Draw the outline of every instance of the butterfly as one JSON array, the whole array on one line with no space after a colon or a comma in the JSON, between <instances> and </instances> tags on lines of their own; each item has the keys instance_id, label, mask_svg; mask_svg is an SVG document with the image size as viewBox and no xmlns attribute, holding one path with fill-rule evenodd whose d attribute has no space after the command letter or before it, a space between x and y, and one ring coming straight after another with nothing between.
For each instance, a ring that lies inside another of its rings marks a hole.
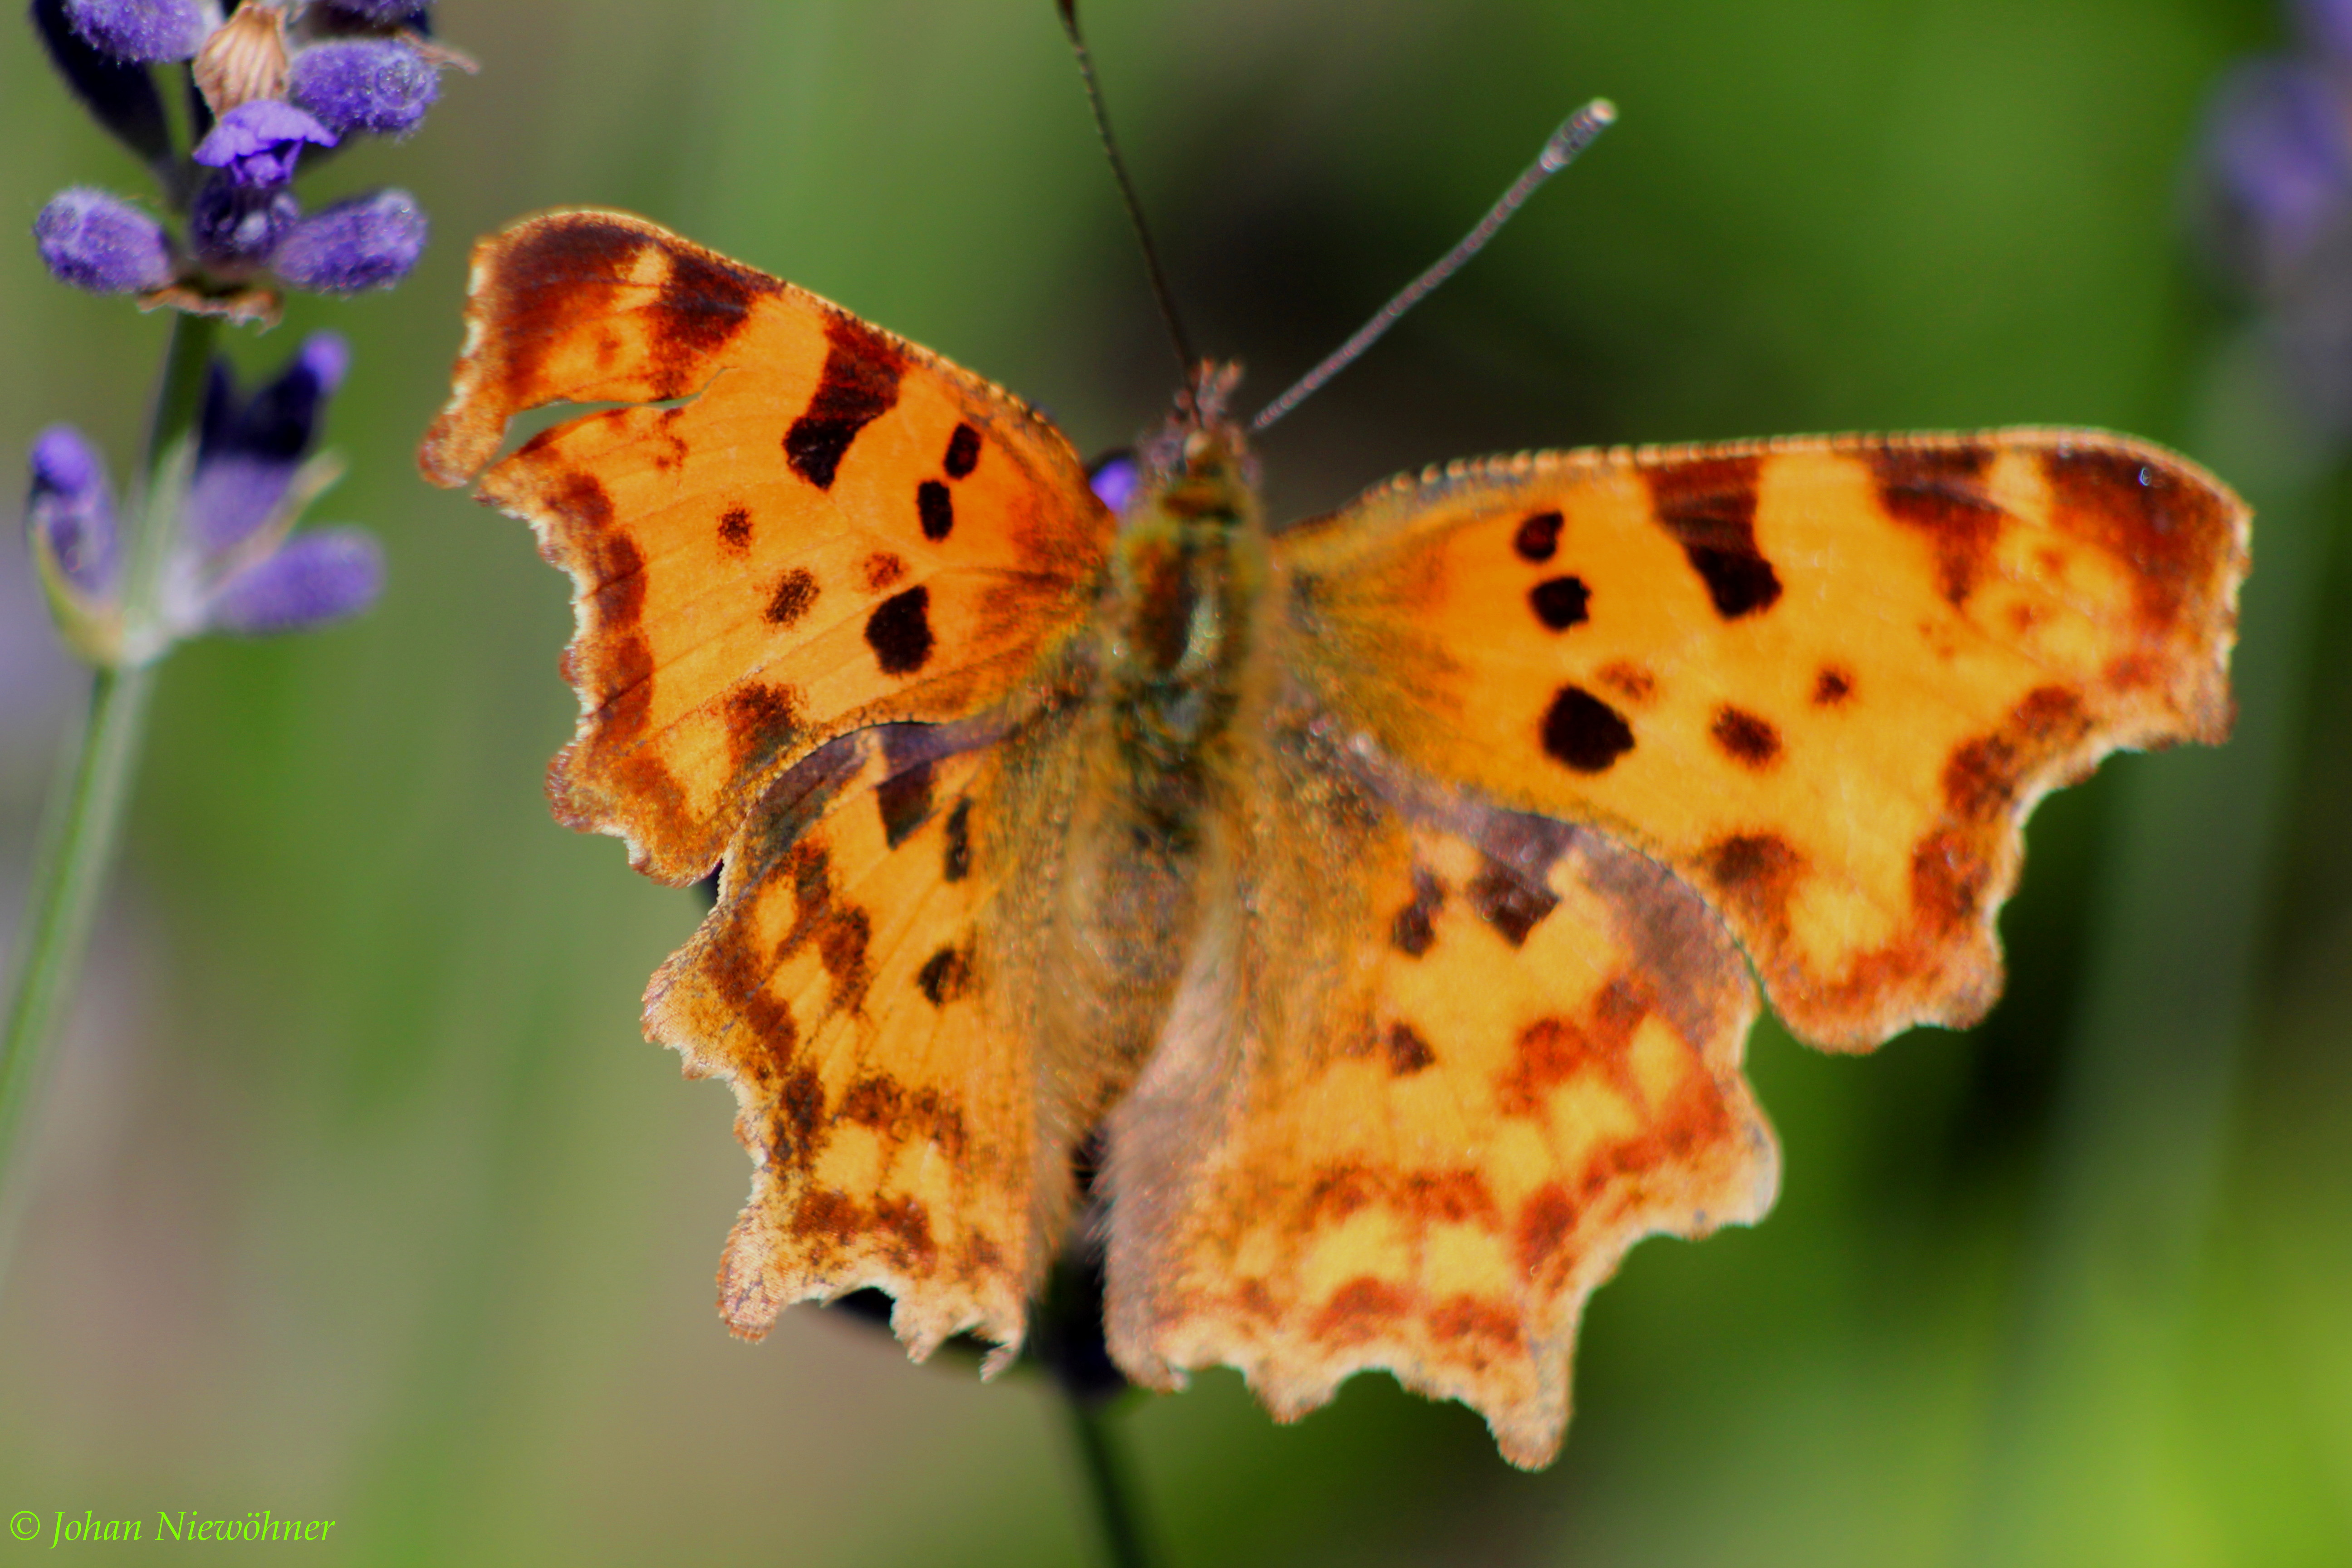
<instances>
[{"instance_id":1,"label":"butterfly","mask_svg":"<svg viewBox=\"0 0 2352 1568\"><path fill-rule=\"evenodd\" d=\"M582 717L548 784L560 819L624 838L637 869L678 885L719 868L717 906L646 993L646 1034L733 1088L755 1178L719 1274L725 1320L756 1338L786 1304L879 1287L913 1355L970 1331L1010 1360L1051 1260L1082 1226L1102 1238L1108 1349L1130 1378L1162 1388L1207 1365L1237 1366L1277 1417L1304 1414L1363 1368L1477 1408L1513 1463L1547 1464L1561 1444L1580 1307L1635 1239L1759 1219L1775 1197L1779 1154L1740 1067L1759 991L1800 1037L1862 1051L1913 1024L1968 1025L2000 988L1994 913L2017 879L2025 813L2115 749L2223 740L2247 509L2192 462L2131 437L2063 428L1528 454L1402 476L1328 515L1268 529L1226 366L1204 366L1138 451L1134 493L1109 505L1061 432L1005 391L811 294L625 214L565 210L529 218L478 246L453 395L422 447L424 471L525 520L576 588L577 630L563 661ZM509 419L552 402L614 405L545 430L499 458Z\"/></svg>"}]
</instances>

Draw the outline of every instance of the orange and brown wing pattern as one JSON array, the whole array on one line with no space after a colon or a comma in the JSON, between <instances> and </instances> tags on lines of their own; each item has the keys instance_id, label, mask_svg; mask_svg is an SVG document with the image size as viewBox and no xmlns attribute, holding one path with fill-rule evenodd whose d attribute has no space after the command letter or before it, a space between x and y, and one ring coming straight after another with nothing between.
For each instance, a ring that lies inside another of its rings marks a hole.
<instances>
[{"instance_id":1,"label":"orange and brown wing pattern","mask_svg":"<svg viewBox=\"0 0 2352 1568\"><path fill-rule=\"evenodd\" d=\"M1161 1050L1111 1124L1108 1329L1113 1352L1132 1375L1165 1385L1189 1367L1236 1365L1278 1417L1316 1408L1353 1372L1385 1367L1417 1392L1461 1400L1486 1415L1507 1458L1531 1468L1554 1457L1569 1415L1571 1349L1583 1301L1634 1241L1659 1231L1692 1236L1762 1215L1777 1187L1777 1152L1738 1069L1756 996L1736 945L1689 887L1596 831L1472 806L1406 815L1307 745L1264 770L1239 805L1240 913L1213 931Z\"/></svg>"},{"instance_id":2,"label":"orange and brown wing pattern","mask_svg":"<svg viewBox=\"0 0 2352 1568\"><path fill-rule=\"evenodd\" d=\"M2082 775L2110 750L2223 739L2232 716L2225 670L2247 551L2248 510L2224 486L2183 458L2136 440L2090 432L2015 430L1967 436L1790 440L1745 447L1533 455L1401 481L1278 539L1307 681L1337 715L1407 764L1517 807L1609 827L1709 893L1755 961L1775 1007L1799 1034L1830 1047L1864 1048L1914 1022L1971 1023L1998 994L2000 963L1991 919L2017 877L2022 818L2043 792Z\"/></svg>"},{"instance_id":3,"label":"orange and brown wing pattern","mask_svg":"<svg viewBox=\"0 0 2352 1568\"><path fill-rule=\"evenodd\" d=\"M964 1330L1017 1347L1044 1247L1032 1202L1040 1085L1017 975L1010 983L984 931L1008 868L990 796L1000 762L990 749L940 755L939 731L921 725L865 730L824 745L774 783L728 853L717 910L651 981L645 1007L647 1037L680 1050L690 1074L725 1077L739 1097L738 1134L755 1161L754 1190L730 1237L720 1272L720 1309L737 1332L757 1338L788 1303L876 1286L898 1299L893 1324L919 1357Z\"/></svg>"},{"instance_id":4,"label":"orange and brown wing pattern","mask_svg":"<svg viewBox=\"0 0 2352 1568\"><path fill-rule=\"evenodd\" d=\"M1000 389L800 289L623 214L563 211L529 219L477 246L456 389L420 454L427 477L455 486L489 464L513 416L551 402L625 404L543 432L488 470L481 497L533 523L546 555L573 577L578 628L564 666L583 706L579 732L551 772L550 793L566 822L626 837L640 868L673 882L706 873L766 779L836 735L868 723L966 717L1017 696L1044 648L1091 605L1113 526L1060 433Z\"/></svg>"}]
</instances>

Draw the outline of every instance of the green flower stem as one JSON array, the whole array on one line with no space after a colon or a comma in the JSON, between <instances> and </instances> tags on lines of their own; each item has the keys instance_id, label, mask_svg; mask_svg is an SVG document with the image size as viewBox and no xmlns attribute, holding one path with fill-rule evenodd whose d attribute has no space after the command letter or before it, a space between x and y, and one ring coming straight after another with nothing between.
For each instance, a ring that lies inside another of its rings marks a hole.
<instances>
[{"instance_id":1,"label":"green flower stem","mask_svg":"<svg viewBox=\"0 0 2352 1568\"><path fill-rule=\"evenodd\" d=\"M145 456L143 492L125 586L126 657L121 666L95 672L87 716L66 755L43 824L0 1047L0 1271L5 1268L21 1201L18 1142L42 1083L61 1011L75 989L131 785L157 658L167 642L160 634L159 603L178 517L188 447L197 431L206 368L217 326L213 319L176 315Z\"/></svg>"},{"instance_id":2,"label":"green flower stem","mask_svg":"<svg viewBox=\"0 0 2352 1568\"><path fill-rule=\"evenodd\" d=\"M1111 1423L1110 1402L1087 1399L1063 1389L1060 1402L1069 1415L1071 1436L1084 1471L1084 1480L1111 1568L1151 1568L1158 1559L1147 1542L1125 1454Z\"/></svg>"}]
</instances>

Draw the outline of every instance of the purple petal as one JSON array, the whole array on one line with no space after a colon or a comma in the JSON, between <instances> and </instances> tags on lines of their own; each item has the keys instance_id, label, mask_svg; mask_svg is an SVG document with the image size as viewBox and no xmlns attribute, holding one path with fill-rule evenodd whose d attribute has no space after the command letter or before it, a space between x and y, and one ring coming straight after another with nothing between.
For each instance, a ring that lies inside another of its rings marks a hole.
<instances>
[{"instance_id":1,"label":"purple petal","mask_svg":"<svg viewBox=\"0 0 2352 1568\"><path fill-rule=\"evenodd\" d=\"M2299 60L2270 60L2242 68L2221 90L2208 132L2208 156L2224 191L2252 226L2258 251L2270 262L2284 261L2301 253L2327 226L2352 207L2352 125L2346 103L2325 71Z\"/></svg>"},{"instance_id":2,"label":"purple petal","mask_svg":"<svg viewBox=\"0 0 2352 1568\"><path fill-rule=\"evenodd\" d=\"M206 388L197 461L184 517L188 536L202 553L216 557L233 548L272 517L313 445L327 399L340 384L348 367L349 347L339 333L314 332L277 376L246 402L239 399L224 364L215 363Z\"/></svg>"},{"instance_id":3,"label":"purple petal","mask_svg":"<svg viewBox=\"0 0 2352 1568\"><path fill-rule=\"evenodd\" d=\"M1098 500L1115 515L1123 515L1134 500L1141 482L1139 463L1132 452L1121 449L1108 454L1096 460L1089 469L1089 483Z\"/></svg>"},{"instance_id":4,"label":"purple petal","mask_svg":"<svg viewBox=\"0 0 2352 1568\"><path fill-rule=\"evenodd\" d=\"M249 187L282 186L291 181L303 145L334 146L339 139L334 132L303 110L273 99L256 99L227 111L198 144L192 156L199 163L226 170L238 184Z\"/></svg>"},{"instance_id":5,"label":"purple petal","mask_svg":"<svg viewBox=\"0 0 2352 1568\"><path fill-rule=\"evenodd\" d=\"M118 529L110 489L100 456L75 429L60 425L45 429L33 444L30 464L32 476L26 519L27 532L42 536L68 582L84 595L100 598L111 591L119 561Z\"/></svg>"},{"instance_id":6,"label":"purple petal","mask_svg":"<svg viewBox=\"0 0 2352 1568\"><path fill-rule=\"evenodd\" d=\"M438 94L438 73L421 53L404 42L388 38L362 38L317 44L294 56L288 88L290 99L339 132L404 136L415 128Z\"/></svg>"},{"instance_id":7,"label":"purple petal","mask_svg":"<svg viewBox=\"0 0 2352 1568\"><path fill-rule=\"evenodd\" d=\"M247 187L226 174L211 176L198 192L190 213L191 240L199 256L211 264L231 268L257 266L270 259L301 216L299 204L289 189L278 187Z\"/></svg>"},{"instance_id":8,"label":"purple petal","mask_svg":"<svg viewBox=\"0 0 2352 1568\"><path fill-rule=\"evenodd\" d=\"M99 121L151 165L171 157L171 142L163 101L148 69L121 60L95 47L72 26L64 0L34 0L32 18L52 61L76 95Z\"/></svg>"},{"instance_id":9,"label":"purple petal","mask_svg":"<svg viewBox=\"0 0 2352 1568\"><path fill-rule=\"evenodd\" d=\"M297 224L273 260L274 270L289 284L316 293L344 294L394 284L413 268L425 245L428 224L411 195L401 190L385 190L335 204Z\"/></svg>"},{"instance_id":10,"label":"purple petal","mask_svg":"<svg viewBox=\"0 0 2352 1568\"><path fill-rule=\"evenodd\" d=\"M216 628L249 636L297 630L358 613L372 604L381 592L384 572L381 548L370 533L356 528L312 531L293 536L280 550L226 584L211 602L208 622Z\"/></svg>"},{"instance_id":11,"label":"purple petal","mask_svg":"<svg viewBox=\"0 0 2352 1568\"><path fill-rule=\"evenodd\" d=\"M58 280L101 294L142 292L169 284L176 271L171 239L160 221L123 198L90 187L72 187L52 199L37 216L33 230L44 262Z\"/></svg>"},{"instance_id":12,"label":"purple petal","mask_svg":"<svg viewBox=\"0 0 2352 1568\"><path fill-rule=\"evenodd\" d=\"M269 519L284 498L299 465L245 454L204 460L191 479L184 516L187 539L205 556L218 556L236 545Z\"/></svg>"},{"instance_id":13,"label":"purple petal","mask_svg":"<svg viewBox=\"0 0 2352 1568\"><path fill-rule=\"evenodd\" d=\"M210 32L214 20L196 0L66 0L66 12L81 36L101 51L127 63L155 63L193 58Z\"/></svg>"}]
</instances>

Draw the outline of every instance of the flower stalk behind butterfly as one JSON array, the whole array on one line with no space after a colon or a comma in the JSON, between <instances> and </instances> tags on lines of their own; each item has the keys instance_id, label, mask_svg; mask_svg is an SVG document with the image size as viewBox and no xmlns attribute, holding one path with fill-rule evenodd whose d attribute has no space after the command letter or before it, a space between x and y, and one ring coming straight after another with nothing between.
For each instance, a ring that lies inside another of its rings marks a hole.
<instances>
[{"instance_id":1,"label":"flower stalk behind butterfly","mask_svg":"<svg viewBox=\"0 0 2352 1568\"><path fill-rule=\"evenodd\" d=\"M120 509L101 456L74 429L55 426L34 442L25 533L63 642L93 670L89 713L43 827L0 1045L0 1264L5 1264L16 1190L12 1155L80 962L130 784L157 662L179 641L211 631L253 635L309 629L363 609L380 592L383 563L373 539L355 529L294 530L303 510L336 478L338 464L314 450L319 423L350 357L340 336L317 333L250 399L241 395L214 345L224 322L273 322L283 286L335 295L393 285L413 267L425 243L425 221L405 192L378 190L307 214L291 187L300 166L355 134L405 135L436 95L438 69L466 61L432 43L424 0L248 0L225 14L212 0L33 0L29 20L73 96L147 166L176 229L125 197L82 186L59 194L36 217L33 237L58 280L91 292L136 296L142 309L171 308L173 325L145 452ZM189 144L175 139L153 67L177 63L189 102Z\"/></svg>"}]
</instances>

